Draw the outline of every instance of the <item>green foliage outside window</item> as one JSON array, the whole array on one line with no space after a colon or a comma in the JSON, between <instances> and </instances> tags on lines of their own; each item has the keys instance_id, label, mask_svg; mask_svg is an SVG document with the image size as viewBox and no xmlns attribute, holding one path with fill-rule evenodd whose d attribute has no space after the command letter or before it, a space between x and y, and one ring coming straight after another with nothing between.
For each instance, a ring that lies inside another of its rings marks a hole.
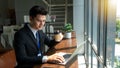
<instances>
[{"instance_id":1,"label":"green foliage outside window","mask_svg":"<svg viewBox=\"0 0 120 68\"><path fill-rule=\"evenodd\" d=\"M116 31L117 33L120 32L120 19L116 20Z\"/></svg>"},{"instance_id":2,"label":"green foliage outside window","mask_svg":"<svg viewBox=\"0 0 120 68\"><path fill-rule=\"evenodd\" d=\"M116 68L120 68L120 62L117 56L115 56L114 67Z\"/></svg>"}]
</instances>

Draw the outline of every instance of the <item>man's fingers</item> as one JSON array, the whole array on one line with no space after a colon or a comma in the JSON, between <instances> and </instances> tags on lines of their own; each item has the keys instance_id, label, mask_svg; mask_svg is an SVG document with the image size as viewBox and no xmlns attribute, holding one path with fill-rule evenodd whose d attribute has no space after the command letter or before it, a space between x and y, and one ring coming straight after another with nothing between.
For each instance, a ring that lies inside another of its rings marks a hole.
<instances>
[{"instance_id":1,"label":"man's fingers","mask_svg":"<svg viewBox=\"0 0 120 68\"><path fill-rule=\"evenodd\" d=\"M59 56L58 59L62 62L66 61L65 60L63 56Z\"/></svg>"},{"instance_id":2,"label":"man's fingers","mask_svg":"<svg viewBox=\"0 0 120 68\"><path fill-rule=\"evenodd\" d=\"M65 61L66 60L62 57L64 56L59 56L57 55L55 59L57 61L61 63Z\"/></svg>"},{"instance_id":3,"label":"man's fingers","mask_svg":"<svg viewBox=\"0 0 120 68\"><path fill-rule=\"evenodd\" d=\"M57 53L54 54L48 57L48 62L57 63L63 63L65 61L64 57L60 55Z\"/></svg>"}]
</instances>

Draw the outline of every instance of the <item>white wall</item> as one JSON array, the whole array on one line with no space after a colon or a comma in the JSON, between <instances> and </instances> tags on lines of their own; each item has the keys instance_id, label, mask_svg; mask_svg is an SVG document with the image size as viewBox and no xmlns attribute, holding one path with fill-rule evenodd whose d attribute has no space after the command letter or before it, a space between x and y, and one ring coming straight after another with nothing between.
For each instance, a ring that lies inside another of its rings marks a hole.
<instances>
[{"instance_id":1,"label":"white wall","mask_svg":"<svg viewBox=\"0 0 120 68\"><path fill-rule=\"evenodd\" d=\"M84 35L84 0L73 0L73 23L74 29L76 33L77 38L76 36L77 39L77 44L79 45L82 41L83 43L84 37L83 33Z\"/></svg>"}]
</instances>

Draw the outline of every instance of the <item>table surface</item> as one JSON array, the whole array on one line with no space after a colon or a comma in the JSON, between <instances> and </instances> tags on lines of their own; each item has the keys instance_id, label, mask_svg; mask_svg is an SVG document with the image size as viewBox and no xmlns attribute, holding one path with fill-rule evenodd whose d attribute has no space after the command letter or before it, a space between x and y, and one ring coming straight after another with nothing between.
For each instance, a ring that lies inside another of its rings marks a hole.
<instances>
[{"instance_id":1,"label":"table surface","mask_svg":"<svg viewBox=\"0 0 120 68\"><path fill-rule=\"evenodd\" d=\"M73 53L73 52L76 48L77 47L76 44L77 46L76 39L77 38L73 37L70 39L64 39L53 48L49 49L47 53L47 55L50 55L56 53L62 52L69 53ZM75 57L70 61L68 61L70 62L65 65L61 65L57 64L46 63L39 65L34 66L34 68L78 68L78 63L77 56Z\"/></svg>"}]
</instances>

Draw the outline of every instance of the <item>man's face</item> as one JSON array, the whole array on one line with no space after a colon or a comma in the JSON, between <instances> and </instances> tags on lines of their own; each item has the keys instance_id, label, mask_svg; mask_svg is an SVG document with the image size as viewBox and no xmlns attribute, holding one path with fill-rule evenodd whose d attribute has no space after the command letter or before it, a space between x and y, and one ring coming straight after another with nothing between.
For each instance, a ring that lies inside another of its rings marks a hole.
<instances>
[{"instance_id":1,"label":"man's face","mask_svg":"<svg viewBox=\"0 0 120 68\"><path fill-rule=\"evenodd\" d=\"M44 26L46 19L46 15L42 15L38 14L39 15L35 15L37 16L33 18L31 17L30 16L31 26L33 28L39 30L41 30Z\"/></svg>"}]
</instances>

